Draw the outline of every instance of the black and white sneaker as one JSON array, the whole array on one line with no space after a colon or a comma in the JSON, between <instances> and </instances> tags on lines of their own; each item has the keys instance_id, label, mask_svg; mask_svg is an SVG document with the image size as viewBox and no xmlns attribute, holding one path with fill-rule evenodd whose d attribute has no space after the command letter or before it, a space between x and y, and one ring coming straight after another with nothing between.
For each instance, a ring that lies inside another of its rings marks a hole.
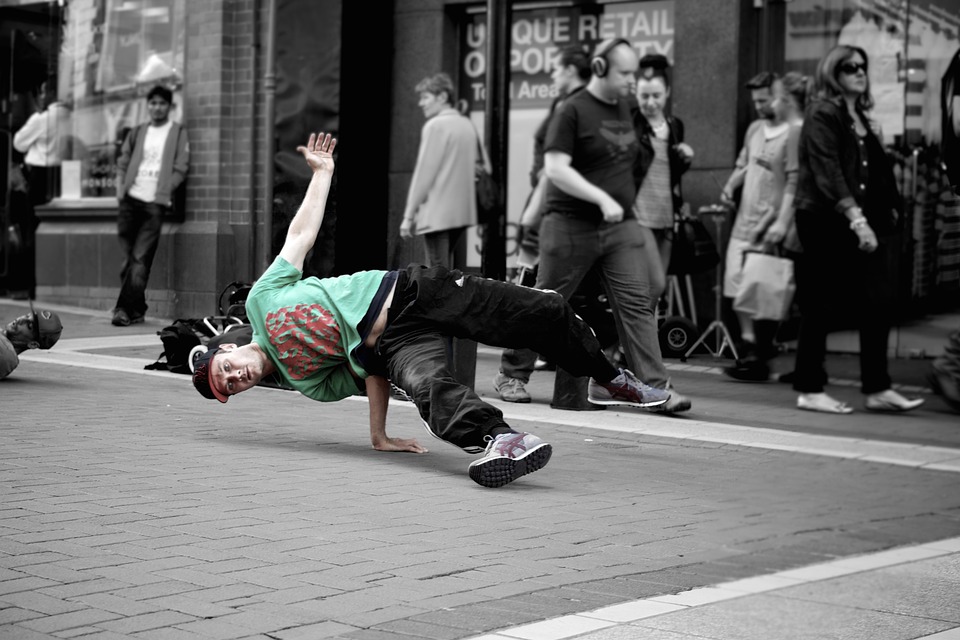
<instances>
[{"instance_id":1,"label":"black and white sneaker","mask_svg":"<svg viewBox=\"0 0 960 640\"><path fill-rule=\"evenodd\" d=\"M470 464L468 469L469 477L482 486L494 488L505 485L524 475L534 472L546 466L552 454L552 446L533 434L522 432L501 434L495 437L490 437L483 457Z\"/></svg>"}]
</instances>

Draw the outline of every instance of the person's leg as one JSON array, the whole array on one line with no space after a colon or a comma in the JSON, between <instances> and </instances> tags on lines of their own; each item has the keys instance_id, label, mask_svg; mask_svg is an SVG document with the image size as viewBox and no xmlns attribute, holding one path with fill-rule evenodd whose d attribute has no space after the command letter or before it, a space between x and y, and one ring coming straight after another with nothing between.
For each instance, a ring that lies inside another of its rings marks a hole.
<instances>
[{"instance_id":1,"label":"person's leg","mask_svg":"<svg viewBox=\"0 0 960 640\"><path fill-rule=\"evenodd\" d=\"M159 243L164 213L164 208L154 203L146 203L143 209L145 215L133 246L131 267L128 272L128 278L133 296L133 306L128 308L132 320L143 317L148 307L145 298L145 291L148 284L153 262Z\"/></svg>"},{"instance_id":2,"label":"person's leg","mask_svg":"<svg viewBox=\"0 0 960 640\"><path fill-rule=\"evenodd\" d=\"M414 330L420 322L411 322L417 310L409 308L398 316L396 326L388 326L381 340L381 352L386 356L391 382L401 388L413 400L425 425L432 435L461 448L468 453L484 452L484 456L470 464L468 472L471 479L485 487L499 487L544 467L552 456L552 446L533 434L515 431L504 422L501 411L480 399L472 389L456 381L446 366L446 339L439 332Z\"/></svg>"},{"instance_id":3,"label":"person's leg","mask_svg":"<svg viewBox=\"0 0 960 640\"><path fill-rule=\"evenodd\" d=\"M130 276L134 261L133 253L135 244L141 227L145 219L144 215L137 201L126 197L119 201L118 214L118 237L122 258L120 275L121 285L115 308L115 312L123 311L127 315L131 313L136 304L136 297L135 290Z\"/></svg>"},{"instance_id":4,"label":"person's leg","mask_svg":"<svg viewBox=\"0 0 960 640\"><path fill-rule=\"evenodd\" d=\"M446 231L439 231L437 232L427 233L423 235L426 252L426 256L427 266L444 266L448 268L452 267L451 257L450 234Z\"/></svg>"},{"instance_id":5,"label":"person's leg","mask_svg":"<svg viewBox=\"0 0 960 640\"><path fill-rule=\"evenodd\" d=\"M735 299L739 291L744 263L745 254L746 250L753 250L757 248L747 241L732 237L728 241L727 251L725 257L723 295L731 300ZM745 343L744 347L752 352L756 341L753 324L753 319L750 314L734 310L740 331L740 338Z\"/></svg>"},{"instance_id":6,"label":"person's leg","mask_svg":"<svg viewBox=\"0 0 960 640\"><path fill-rule=\"evenodd\" d=\"M437 331L418 333L410 331L400 335L396 332L403 329L388 327L383 336L381 352L387 360L390 379L412 399L429 431L436 437L451 443L471 453L479 453L486 445L485 437L496 435L495 429L506 426L500 410L482 401L473 390L457 381L447 367L446 338Z\"/></svg>"},{"instance_id":7,"label":"person's leg","mask_svg":"<svg viewBox=\"0 0 960 640\"><path fill-rule=\"evenodd\" d=\"M639 249L644 265L643 273L645 273L649 288L649 302L656 317L656 310L660 299L666 287L666 278L663 257L661 253L656 230L640 225L640 229L643 240L643 246Z\"/></svg>"},{"instance_id":8,"label":"person's leg","mask_svg":"<svg viewBox=\"0 0 960 640\"><path fill-rule=\"evenodd\" d=\"M662 359L654 309L653 291L648 276L648 252L644 250L644 237L642 229L635 221L627 220L620 224L608 227L601 232L601 246L604 254L599 263L601 272L630 369L642 380L653 387L664 389L669 385L669 378Z\"/></svg>"},{"instance_id":9,"label":"person's leg","mask_svg":"<svg viewBox=\"0 0 960 640\"><path fill-rule=\"evenodd\" d=\"M892 382L889 374L888 361L888 344L892 318L893 298L891 294L892 289L888 272L888 243L881 241L877 249L871 254L865 254L861 258L863 286L859 293L863 298L859 306L859 326L860 348L859 358L861 370L861 393L866 394L874 394L890 388Z\"/></svg>"},{"instance_id":10,"label":"person's leg","mask_svg":"<svg viewBox=\"0 0 960 640\"><path fill-rule=\"evenodd\" d=\"M597 257L598 244L595 225L559 214L550 214L543 219L540 226L540 263L538 267L536 289L557 291L566 301L571 297ZM505 377L526 383L532 374L537 357L537 351L532 345L522 343L516 348L508 348L502 353L500 370ZM550 358L544 354L546 360Z\"/></svg>"},{"instance_id":11,"label":"person's leg","mask_svg":"<svg viewBox=\"0 0 960 640\"><path fill-rule=\"evenodd\" d=\"M635 406L653 406L665 402L670 393L652 389L617 369L607 360L592 330L557 292L538 291L512 284L464 274L457 270L413 267L408 270L409 280L404 289L415 287L416 299L389 321L379 346L380 352L388 356L396 352L410 337L435 332L445 336L471 339L489 345L512 348L528 343L574 376L591 376L591 400L604 404L625 404Z\"/></svg>"}]
</instances>

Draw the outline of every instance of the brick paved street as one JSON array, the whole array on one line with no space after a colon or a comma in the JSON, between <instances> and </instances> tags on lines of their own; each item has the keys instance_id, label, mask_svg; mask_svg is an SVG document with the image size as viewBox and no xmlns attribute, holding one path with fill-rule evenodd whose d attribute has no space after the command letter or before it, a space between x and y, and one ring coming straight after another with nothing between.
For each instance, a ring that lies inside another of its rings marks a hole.
<instances>
[{"instance_id":1,"label":"brick paved street","mask_svg":"<svg viewBox=\"0 0 960 640\"><path fill-rule=\"evenodd\" d=\"M713 373L674 369L676 385L695 398L695 410L686 418L666 418L635 411L575 412L549 410L551 374L539 373L531 387L536 401L526 408L500 404L508 415L528 411L514 426L536 432L554 445L555 455L546 469L495 491L475 485L465 474L472 457L427 435L410 404L391 404L390 434L418 438L432 450L426 455L378 453L368 446L366 402L359 397L324 406L287 391L258 388L224 406L200 399L185 376L141 369L159 353L158 320L123 329L111 328L102 312L65 313L62 343L47 353L30 352L0 390L0 638L277 639L461 638L622 603L877 551L960 536L960 431L957 419L934 396L915 418L854 414L849 421L791 410L792 392L783 385L736 385ZM748 428L752 438L799 437L870 447L871 440L924 458L915 463L824 452L720 442L734 426ZM477 388L489 397L496 355L480 349ZM646 429L668 432L671 426L701 430L690 437L633 432ZM20 308L2 300L0 311L12 318Z\"/></svg>"}]
</instances>

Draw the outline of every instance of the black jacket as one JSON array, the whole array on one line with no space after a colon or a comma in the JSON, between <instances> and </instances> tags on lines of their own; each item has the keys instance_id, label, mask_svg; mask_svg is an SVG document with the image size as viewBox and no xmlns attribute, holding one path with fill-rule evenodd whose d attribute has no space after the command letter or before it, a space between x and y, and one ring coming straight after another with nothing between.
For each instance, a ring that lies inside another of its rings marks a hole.
<instances>
[{"instance_id":1,"label":"black jacket","mask_svg":"<svg viewBox=\"0 0 960 640\"><path fill-rule=\"evenodd\" d=\"M808 107L800 135L798 184L794 203L797 210L834 211L839 217L852 206L862 207L868 216L886 216L891 208L902 213L903 206L891 164L885 155L882 167L872 166L870 170L883 172L879 175L869 176L867 161L867 144L881 145L871 128L867 125L867 137L861 138L857 135L853 119L841 99L817 101ZM868 202L881 202L890 207L887 211L869 211ZM868 184L880 185L882 193L866 193ZM859 113L864 123L869 122L864 113Z\"/></svg>"},{"instance_id":2,"label":"black jacket","mask_svg":"<svg viewBox=\"0 0 960 640\"><path fill-rule=\"evenodd\" d=\"M671 116L665 118L669 128L668 143L668 151L674 211L678 212L683 202L681 188L681 176L690 168L690 160L680 154L677 150L677 145L684 141L684 125L680 119ZM634 112L634 122L636 133L640 143L639 153L634 163L634 176L636 188L639 189L654 158L654 151L651 138L655 135L651 126L637 106Z\"/></svg>"}]
</instances>

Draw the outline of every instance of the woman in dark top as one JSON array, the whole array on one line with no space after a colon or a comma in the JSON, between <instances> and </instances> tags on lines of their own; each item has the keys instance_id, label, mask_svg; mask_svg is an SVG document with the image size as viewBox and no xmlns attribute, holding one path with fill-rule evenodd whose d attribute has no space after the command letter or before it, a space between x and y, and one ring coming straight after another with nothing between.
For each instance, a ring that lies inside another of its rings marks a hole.
<instances>
[{"instance_id":1,"label":"woman in dark top","mask_svg":"<svg viewBox=\"0 0 960 640\"><path fill-rule=\"evenodd\" d=\"M860 342L861 392L866 395L865 408L877 411L905 411L919 407L923 399L908 399L892 389L888 371L887 348L893 312L892 285L890 279L888 257L890 239L902 204L889 161L866 113L874 105L869 89L867 54L859 48L839 44L820 61L817 72L818 99L809 107L800 136L798 188L795 200L797 229L804 251L798 266L798 289L801 317L794 389L800 393L797 404L800 409L840 414L852 413L853 408L823 392L828 378L824 366L827 333L838 317L850 319L859 330Z\"/></svg>"}]
</instances>

